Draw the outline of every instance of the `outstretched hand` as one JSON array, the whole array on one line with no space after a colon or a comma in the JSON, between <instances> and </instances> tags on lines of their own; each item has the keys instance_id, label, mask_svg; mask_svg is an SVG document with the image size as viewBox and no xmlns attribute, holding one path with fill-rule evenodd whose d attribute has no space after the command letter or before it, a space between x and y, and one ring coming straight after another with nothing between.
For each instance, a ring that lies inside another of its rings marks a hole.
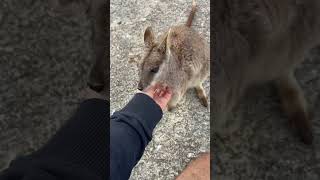
<instances>
[{"instance_id":1,"label":"outstretched hand","mask_svg":"<svg viewBox=\"0 0 320 180\"><path fill-rule=\"evenodd\" d=\"M165 110L169 101L170 101L172 94L172 92L168 86L162 85L153 85L155 86L150 86L143 90L142 92L150 97L160 106L162 110Z\"/></svg>"}]
</instances>

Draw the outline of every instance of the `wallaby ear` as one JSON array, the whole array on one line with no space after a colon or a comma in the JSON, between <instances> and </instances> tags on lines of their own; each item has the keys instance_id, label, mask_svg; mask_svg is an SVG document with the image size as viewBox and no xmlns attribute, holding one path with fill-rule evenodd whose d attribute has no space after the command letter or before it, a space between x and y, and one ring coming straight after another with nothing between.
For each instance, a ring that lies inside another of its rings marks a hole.
<instances>
[{"instance_id":1,"label":"wallaby ear","mask_svg":"<svg viewBox=\"0 0 320 180\"><path fill-rule=\"evenodd\" d=\"M166 33L163 37L158 47L159 50L163 53L167 52L166 51L166 49L167 39L168 33Z\"/></svg>"},{"instance_id":2,"label":"wallaby ear","mask_svg":"<svg viewBox=\"0 0 320 180\"><path fill-rule=\"evenodd\" d=\"M151 48L155 43L155 37L151 26L150 26L146 28L144 35L144 41L145 45L147 48Z\"/></svg>"}]
</instances>

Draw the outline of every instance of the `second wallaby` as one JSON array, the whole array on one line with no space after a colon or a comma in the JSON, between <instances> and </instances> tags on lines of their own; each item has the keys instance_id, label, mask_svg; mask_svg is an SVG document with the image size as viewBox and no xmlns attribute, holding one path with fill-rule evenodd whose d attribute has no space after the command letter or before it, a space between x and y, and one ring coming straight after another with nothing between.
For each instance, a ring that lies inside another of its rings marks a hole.
<instances>
[{"instance_id":1,"label":"second wallaby","mask_svg":"<svg viewBox=\"0 0 320 180\"><path fill-rule=\"evenodd\" d=\"M92 69L89 75L88 85L94 90L99 91L103 91L108 96L109 89L109 85L108 81L109 77L109 72L107 64L107 48L108 41L107 30L107 1L101 0L48 0L49 4L54 13L57 14L69 15L86 14L91 21L92 35L91 39L92 43L94 65L93 63Z\"/></svg>"},{"instance_id":2,"label":"second wallaby","mask_svg":"<svg viewBox=\"0 0 320 180\"><path fill-rule=\"evenodd\" d=\"M155 41L155 37L151 27L147 28L144 35L145 46L147 54L139 64L139 69L140 81L138 87L141 90L151 84L156 84L166 86L172 90L173 95L168 105L168 109L169 111L175 108L178 103L183 97L189 88L195 88L198 96L204 106L208 107L207 97L202 84L209 75L210 53L208 44L202 36L190 27L196 11L196 3L193 1L191 12L185 25L173 26L161 36L159 44Z\"/></svg>"},{"instance_id":3,"label":"second wallaby","mask_svg":"<svg viewBox=\"0 0 320 180\"><path fill-rule=\"evenodd\" d=\"M284 109L289 119L291 124L304 143L311 144L313 139L311 121L305 98L301 89L294 75L294 68L304 60L305 53L315 46L320 43L320 1L316 0L298 1L300 0L283 0L279 1L271 0L258 1L254 0L231 0L227 1L221 0L216 0L214 5L216 9L214 19L215 57L213 75L213 108L212 117L213 131L220 134L231 133L240 123L232 121L228 116L248 87L254 84L273 81L278 90Z\"/></svg>"}]
</instances>

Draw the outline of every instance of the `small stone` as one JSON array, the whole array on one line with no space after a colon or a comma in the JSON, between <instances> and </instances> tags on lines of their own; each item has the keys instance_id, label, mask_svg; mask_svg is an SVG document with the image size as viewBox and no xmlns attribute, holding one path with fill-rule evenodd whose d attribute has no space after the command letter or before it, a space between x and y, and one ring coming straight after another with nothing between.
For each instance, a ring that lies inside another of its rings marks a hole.
<instances>
[{"instance_id":1,"label":"small stone","mask_svg":"<svg viewBox=\"0 0 320 180\"><path fill-rule=\"evenodd\" d=\"M188 153L187 157L190 158L194 157L194 153Z\"/></svg>"}]
</instances>

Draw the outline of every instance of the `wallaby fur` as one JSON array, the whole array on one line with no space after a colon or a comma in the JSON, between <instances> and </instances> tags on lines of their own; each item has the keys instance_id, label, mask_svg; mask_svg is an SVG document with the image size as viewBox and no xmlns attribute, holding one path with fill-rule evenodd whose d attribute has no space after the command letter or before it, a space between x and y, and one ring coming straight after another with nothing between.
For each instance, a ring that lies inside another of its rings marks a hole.
<instances>
[{"instance_id":1,"label":"wallaby fur","mask_svg":"<svg viewBox=\"0 0 320 180\"><path fill-rule=\"evenodd\" d=\"M160 43L156 43L154 34L151 27L148 27L145 31L144 37L146 54L142 61L139 64L139 71L140 79L138 89L142 90L151 84L160 84L164 86L168 86L173 92L172 98L168 104L168 110L173 110L189 88L195 88L202 104L207 107L208 106L207 97L202 85L202 84L209 74L209 62L210 60L209 47L204 39L201 35L191 28L192 21L196 11L196 3L193 1L191 12L185 25L173 26L161 36Z\"/></svg>"},{"instance_id":2,"label":"wallaby fur","mask_svg":"<svg viewBox=\"0 0 320 180\"><path fill-rule=\"evenodd\" d=\"M108 40L107 33L107 1L103 0L49 0L49 3L55 13L68 15L85 14L90 18L92 25L92 44L94 53L93 56L95 62L91 70L89 77L88 84L93 90L100 91L109 92L109 84L107 80L109 76L109 70L107 66L107 44Z\"/></svg>"},{"instance_id":3,"label":"wallaby fur","mask_svg":"<svg viewBox=\"0 0 320 180\"><path fill-rule=\"evenodd\" d=\"M213 132L220 134L230 133L230 127L236 123L230 121L227 117L247 88L253 84L262 83L269 81L273 81L279 92L282 102L284 111L286 112L292 125L304 143L311 144L313 139L311 123L310 117L302 90L294 76L294 68L302 62L307 51L320 43L320 1L316 0L229 0L216 0L214 5L215 10L214 20L213 18L215 32L214 36L215 40L215 62L213 70L213 110L212 114L213 118Z\"/></svg>"}]
</instances>

